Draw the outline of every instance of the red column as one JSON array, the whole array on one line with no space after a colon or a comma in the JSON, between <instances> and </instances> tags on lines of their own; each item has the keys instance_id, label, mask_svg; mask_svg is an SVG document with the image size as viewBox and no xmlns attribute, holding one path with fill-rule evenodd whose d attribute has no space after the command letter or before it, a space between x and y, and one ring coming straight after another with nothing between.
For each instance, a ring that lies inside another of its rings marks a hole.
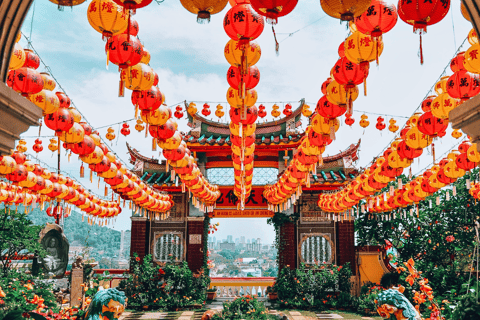
<instances>
[{"instance_id":1,"label":"red column","mask_svg":"<svg viewBox=\"0 0 480 320\"><path fill-rule=\"evenodd\" d=\"M187 232L186 241L187 245L186 258L188 265L192 272L196 272L200 270L204 265L204 254L203 250L205 241L208 241L208 239L204 239L204 217L187 217Z\"/></svg>"},{"instance_id":2,"label":"red column","mask_svg":"<svg viewBox=\"0 0 480 320\"><path fill-rule=\"evenodd\" d=\"M354 276L356 273L355 245L354 235L355 237L354 228L354 221L343 221L336 224L337 240L337 264L342 265L349 262L352 269Z\"/></svg>"},{"instance_id":3,"label":"red column","mask_svg":"<svg viewBox=\"0 0 480 320\"><path fill-rule=\"evenodd\" d=\"M142 260L149 252L148 248L149 246L148 242L149 226L149 222L147 218L141 217L131 217L132 224L131 229L131 240L130 255L132 258L134 253L137 253Z\"/></svg>"},{"instance_id":4,"label":"red column","mask_svg":"<svg viewBox=\"0 0 480 320\"><path fill-rule=\"evenodd\" d=\"M283 267L288 266L292 269L296 269L297 253L296 232L296 228L295 224L291 222L288 222L283 224L280 228L280 238L279 236L280 244L278 253L279 257L279 272Z\"/></svg>"}]
</instances>

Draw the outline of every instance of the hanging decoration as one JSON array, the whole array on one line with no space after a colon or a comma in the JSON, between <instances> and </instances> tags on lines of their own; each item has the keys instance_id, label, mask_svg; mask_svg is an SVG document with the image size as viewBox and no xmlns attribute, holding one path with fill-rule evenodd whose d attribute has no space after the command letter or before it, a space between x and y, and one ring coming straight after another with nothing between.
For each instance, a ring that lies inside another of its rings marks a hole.
<instances>
[{"instance_id":1,"label":"hanging decoration","mask_svg":"<svg viewBox=\"0 0 480 320\"><path fill-rule=\"evenodd\" d=\"M223 106L220 104L219 103L216 107L215 115L216 115L219 119L223 117L225 113L223 113L225 112L221 110L223 110Z\"/></svg>"},{"instance_id":2,"label":"hanging decoration","mask_svg":"<svg viewBox=\"0 0 480 320\"><path fill-rule=\"evenodd\" d=\"M42 141L42 140L37 138L35 141L35 143L32 148L37 154L43 150Z\"/></svg>"},{"instance_id":3,"label":"hanging decoration","mask_svg":"<svg viewBox=\"0 0 480 320\"><path fill-rule=\"evenodd\" d=\"M363 128L365 128L369 126L370 122L368 120L368 116L364 114L362 116L361 114L361 119L359 123L359 125Z\"/></svg>"},{"instance_id":4,"label":"hanging decoration","mask_svg":"<svg viewBox=\"0 0 480 320\"><path fill-rule=\"evenodd\" d=\"M380 131L384 130L386 128L386 124L384 122L384 118L380 116L377 119L376 128Z\"/></svg>"},{"instance_id":5,"label":"hanging decoration","mask_svg":"<svg viewBox=\"0 0 480 320\"><path fill-rule=\"evenodd\" d=\"M355 17L359 16L367 10L370 5L371 1L367 0L320 0L320 4L325 13L330 16L334 18L340 19L342 21L353 21Z\"/></svg>"},{"instance_id":6,"label":"hanging decoration","mask_svg":"<svg viewBox=\"0 0 480 320\"><path fill-rule=\"evenodd\" d=\"M124 10L111 0L94 0L88 5L87 14L88 20L91 26L97 31L102 34L102 39L107 39L115 35L123 33L128 27L129 12Z\"/></svg>"},{"instance_id":7,"label":"hanging decoration","mask_svg":"<svg viewBox=\"0 0 480 320\"><path fill-rule=\"evenodd\" d=\"M135 129L139 132L143 131L145 127L143 124L143 121L140 119L136 120L136 122Z\"/></svg>"},{"instance_id":8,"label":"hanging decoration","mask_svg":"<svg viewBox=\"0 0 480 320\"><path fill-rule=\"evenodd\" d=\"M263 118L267 116L266 108L265 106L261 104L258 108L258 116L261 118Z\"/></svg>"},{"instance_id":9,"label":"hanging decoration","mask_svg":"<svg viewBox=\"0 0 480 320\"><path fill-rule=\"evenodd\" d=\"M389 125L388 130L394 133L400 128L398 127L400 126L396 125L396 120L394 120L393 118L389 120Z\"/></svg>"},{"instance_id":10,"label":"hanging decoration","mask_svg":"<svg viewBox=\"0 0 480 320\"><path fill-rule=\"evenodd\" d=\"M190 12L197 15L197 22L201 24L208 23L210 22L210 18L212 14L216 14L222 11L225 7L228 1L229 0L203 0L199 1L193 0L180 0L182 6Z\"/></svg>"},{"instance_id":11,"label":"hanging decoration","mask_svg":"<svg viewBox=\"0 0 480 320\"><path fill-rule=\"evenodd\" d=\"M251 5L256 12L266 18L266 22L272 25L276 25L278 22L278 18L284 16L288 15L296 6L299 0L278 0L274 1L270 0L250 0Z\"/></svg>"},{"instance_id":12,"label":"hanging decoration","mask_svg":"<svg viewBox=\"0 0 480 320\"><path fill-rule=\"evenodd\" d=\"M122 130L121 128L120 133L126 137L126 136L130 135L130 131L128 123L123 123L122 126Z\"/></svg>"},{"instance_id":13,"label":"hanging decoration","mask_svg":"<svg viewBox=\"0 0 480 320\"><path fill-rule=\"evenodd\" d=\"M201 112L204 117L205 115L205 117L210 115L211 113L210 109L210 105L206 103L205 103L202 108L202 111Z\"/></svg>"},{"instance_id":14,"label":"hanging decoration","mask_svg":"<svg viewBox=\"0 0 480 320\"><path fill-rule=\"evenodd\" d=\"M176 108L176 112L175 110L174 115L177 119L181 119L184 116L182 107L179 104Z\"/></svg>"}]
</instances>

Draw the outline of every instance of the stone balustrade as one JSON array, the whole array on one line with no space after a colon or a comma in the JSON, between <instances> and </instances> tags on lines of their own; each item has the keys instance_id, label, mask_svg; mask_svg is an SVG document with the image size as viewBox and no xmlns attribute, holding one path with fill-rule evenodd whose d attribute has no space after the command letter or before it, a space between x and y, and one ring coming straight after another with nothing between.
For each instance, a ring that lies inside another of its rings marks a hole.
<instances>
[{"instance_id":1,"label":"stone balustrade","mask_svg":"<svg viewBox=\"0 0 480 320\"><path fill-rule=\"evenodd\" d=\"M240 296L249 294L251 295L255 295L259 297L266 297L266 290L267 286L272 286L275 281L275 277L262 277L254 278L250 277L244 278L221 278L213 277L211 279L210 288L217 287L217 297L224 297L224 298Z\"/></svg>"}]
</instances>

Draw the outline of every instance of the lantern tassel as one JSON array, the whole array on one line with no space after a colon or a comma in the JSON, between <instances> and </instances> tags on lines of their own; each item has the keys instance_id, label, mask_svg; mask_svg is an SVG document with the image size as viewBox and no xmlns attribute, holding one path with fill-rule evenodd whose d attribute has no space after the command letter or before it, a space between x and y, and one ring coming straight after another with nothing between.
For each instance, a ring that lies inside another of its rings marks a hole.
<instances>
[{"instance_id":1,"label":"lantern tassel","mask_svg":"<svg viewBox=\"0 0 480 320\"><path fill-rule=\"evenodd\" d=\"M422 31L420 31L420 61L422 66L424 62L423 54L422 41Z\"/></svg>"},{"instance_id":2,"label":"lantern tassel","mask_svg":"<svg viewBox=\"0 0 480 320\"><path fill-rule=\"evenodd\" d=\"M80 177L83 178L84 178L84 169L83 162L80 169Z\"/></svg>"},{"instance_id":3,"label":"lantern tassel","mask_svg":"<svg viewBox=\"0 0 480 320\"><path fill-rule=\"evenodd\" d=\"M122 78L119 83L119 97L124 97L124 82Z\"/></svg>"},{"instance_id":4,"label":"lantern tassel","mask_svg":"<svg viewBox=\"0 0 480 320\"><path fill-rule=\"evenodd\" d=\"M435 156L435 150L434 143L432 143L432 150L433 162L434 166L436 161Z\"/></svg>"},{"instance_id":5,"label":"lantern tassel","mask_svg":"<svg viewBox=\"0 0 480 320\"><path fill-rule=\"evenodd\" d=\"M152 151L156 151L157 149L157 147L156 138L152 138Z\"/></svg>"},{"instance_id":6,"label":"lantern tassel","mask_svg":"<svg viewBox=\"0 0 480 320\"><path fill-rule=\"evenodd\" d=\"M277 41L276 34L274 28L274 27L272 24L272 29L274 37L275 43L275 50L277 57L279 54L279 42Z\"/></svg>"},{"instance_id":7,"label":"lantern tassel","mask_svg":"<svg viewBox=\"0 0 480 320\"><path fill-rule=\"evenodd\" d=\"M104 195L107 196L108 196L108 188L106 184L105 186ZM112 200L113 202L113 199Z\"/></svg>"},{"instance_id":8,"label":"lantern tassel","mask_svg":"<svg viewBox=\"0 0 480 320\"><path fill-rule=\"evenodd\" d=\"M364 80L364 96L367 96L367 77L365 77Z\"/></svg>"},{"instance_id":9,"label":"lantern tassel","mask_svg":"<svg viewBox=\"0 0 480 320\"><path fill-rule=\"evenodd\" d=\"M90 182L93 183L93 172L90 168Z\"/></svg>"},{"instance_id":10,"label":"lantern tassel","mask_svg":"<svg viewBox=\"0 0 480 320\"><path fill-rule=\"evenodd\" d=\"M138 105L138 101L135 105L135 119L138 119L138 109L139 111Z\"/></svg>"},{"instance_id":11,"label":"lantern tassel","mask_svg":"<svg viewBox=\"0 0 480 320\"><path fill-rule=\"evenodd\" d=\"M379 64L379 41L380 37L374 37L376 44L376 63L378 67Z\"/></svg>"},{"instance_id":12,"label":"lantern tassel","mask_svg":"<svg viewBox=\"0 0 480 320\"><path fill-rule=\"evenodd\" d=\"M109 49L107 49L106 56L106 70L110 69L109 68Z\"/></svg>"}]
</instances>

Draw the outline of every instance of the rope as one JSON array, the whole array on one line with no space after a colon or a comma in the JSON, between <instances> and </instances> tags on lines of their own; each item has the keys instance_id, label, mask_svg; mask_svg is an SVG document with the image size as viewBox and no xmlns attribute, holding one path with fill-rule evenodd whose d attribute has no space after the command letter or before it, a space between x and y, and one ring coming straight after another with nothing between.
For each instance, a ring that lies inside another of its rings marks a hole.
<instances>
[{"instance_id":1,"label":"rope","mask_svg":"<svg viewBox=\"0 0 480 320\"><path fill-rule=\"evenodd\" d=\"M327 15L324 15L324 16L312 22L297 30L293 32L289 33L277 33L280 34L287 34L289 35L278 43L281 43L291 37L297 33L310 26L318 22L327 17Z\"/></svg>"}]
</instances>

